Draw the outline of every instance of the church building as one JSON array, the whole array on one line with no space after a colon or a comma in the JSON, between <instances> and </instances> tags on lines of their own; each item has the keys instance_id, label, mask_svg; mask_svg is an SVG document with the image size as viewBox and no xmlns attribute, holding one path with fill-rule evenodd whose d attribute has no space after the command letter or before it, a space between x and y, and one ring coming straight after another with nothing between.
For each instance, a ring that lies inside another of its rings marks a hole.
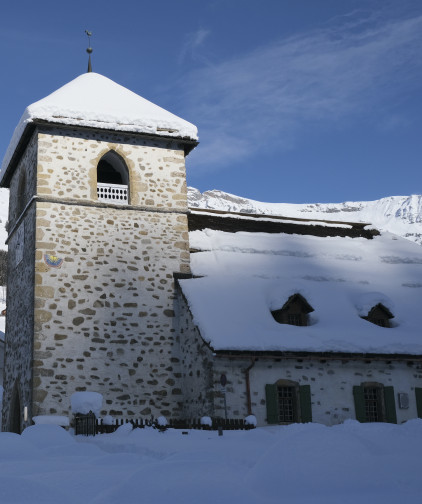
<instances>
[{"instance_id":1,"label":"church building","mask_svg":"<svg viewBox=\"0 0 422 504\"><path fill-rule=\"evenodd\" d=\"M3 429L20 433L38 415L70 415L70 396L77 391L100 392L104 398L102 415L130 418L165 416L172 419L211 416L242 418L254 414L259 425L314 421L330 425L346 420L402 422L422 415L422 248L390 234L381 234L364 223L345 223L236 214L188 208L185 158L198 144L197 127L102 76L89 71L25 110L3 160L0 185L10 189L8 236L9 248L3 413Z\"/></svg>"}]
</instances>

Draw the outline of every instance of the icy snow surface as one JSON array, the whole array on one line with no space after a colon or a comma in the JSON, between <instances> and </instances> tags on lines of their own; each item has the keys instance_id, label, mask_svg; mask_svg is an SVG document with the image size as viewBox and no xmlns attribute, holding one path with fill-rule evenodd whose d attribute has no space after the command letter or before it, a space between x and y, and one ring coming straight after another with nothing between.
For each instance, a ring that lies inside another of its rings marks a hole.
<instances>
[{"instance_id":1,"label":"icy snow surface","mask_svg":"<svg viewBox=\"0 0 422 504\"><path fill-rule=\"evenodd\" d=\"M138 504L191 504L281 504L375 504L415 504L421 501L422 487L420 455L422 451L422 420L413 420L402 425L382 424L359 424L354 421L332 427L315 424L298 424L260 428L250 431L225 431L222 437L215 431L190 431L186 436L179 430L168 430L162 434L153 428L119 430L115 433L86 438L79 436L75 438L57 426L37 425L26 429L21 436L10 433L0 433L0 502L26 504L50 503L71 504L82 502L86 504Z\"/></svg>"},{"instance_id":2,"label":"icy snow surface","mask_svg":"<svg viewBox=\"0 0 422 504\"><path fill-rule=\"evenodd\" d=\"M190 246L201 251L191 254L192 274L204 277L179 281L202 336L216 350L293 351L422 354L422 309L422 247L388 232L373 239L329 237L239 232L233 233L211 230L190 232ZM300 327L276 323L270 312L280 308L294 292L302 294L315 311L310 314L310 326ZM360 318L378 303L384 304L394 315L393 328L382 328Z\"/></svg>"},{"instance_id":3,"label":"icy snow surface","mask_svg":"<svg viewBox=\"0 0 422 504\"><path fill-rule=\"evenodd\" d=\"M135 132L158 135L197 139L197 128L192 124L167 111L98 73L85 73L60 88L51 94L27 107L16 128L2 164L3 173L9 162L27 124L37 119L55 123L101 128L118 131Z\"/></svg>"}]
</instances>

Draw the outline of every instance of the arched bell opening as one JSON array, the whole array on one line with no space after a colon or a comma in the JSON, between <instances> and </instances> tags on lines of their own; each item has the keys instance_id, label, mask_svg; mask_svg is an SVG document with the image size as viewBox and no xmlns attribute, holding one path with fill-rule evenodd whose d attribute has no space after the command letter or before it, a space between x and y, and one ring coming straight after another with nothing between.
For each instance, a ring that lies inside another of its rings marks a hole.
<instances>
[{"instance_id":1,"label":"arched bell opening","mask_svg":"<svg viewBox=\"0 0 422 504\"><path fill-rule=\"evenodd\" d=\"M122 157L114 151L109 151L101 158L97 166L97 194L98 200L116 204L124 205L129 203L128 194L129 196L129 174L127 166Z\"/></svg>"}]
</instances>

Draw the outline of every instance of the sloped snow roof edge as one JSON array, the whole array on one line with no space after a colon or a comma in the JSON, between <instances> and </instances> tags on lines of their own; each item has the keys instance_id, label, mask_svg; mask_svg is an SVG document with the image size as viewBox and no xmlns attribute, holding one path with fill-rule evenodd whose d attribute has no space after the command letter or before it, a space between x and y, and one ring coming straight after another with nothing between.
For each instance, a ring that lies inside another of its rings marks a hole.
<instances>
[{"instance_id":1,"label":"sloped snow roof edge","mask_svg":"<svg viewBox=\"0 0 422 504\"><path fill-rule=\"evenodd\" d=\"M43 121L74 126L92 127L127 132L140 133L198 141L197 127L187 121L171 113L102 75L95 73L86 73L81 75L44 98L28 106L25 110L14 132L1 166L1 178L3 179L8 166L27 126L36 121Z\"/></svg>"}]
</instances>

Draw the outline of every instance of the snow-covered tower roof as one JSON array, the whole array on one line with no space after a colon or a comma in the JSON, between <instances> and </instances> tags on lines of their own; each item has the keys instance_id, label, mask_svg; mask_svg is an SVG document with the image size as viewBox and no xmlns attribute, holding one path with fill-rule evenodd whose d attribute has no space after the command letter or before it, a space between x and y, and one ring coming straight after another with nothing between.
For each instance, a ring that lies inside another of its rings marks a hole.
<instances>
[{"instance_id":1,"label":"snow-covered tower roof","mask_svg":"<svg viewBox=\"0 0 422 504\"><path fill-rule=\"evenodd\" d=\"M110 130L178 138L195 145L198 139L196 126L184 120L109 79L99 74L90 72L83 74L60 88L51 94L27 107L16 128L2 163L1 172L1 185L8 185L8 178L9 166L19 145L23 141L28 128L35 123L44 122L74 126L91 127Z\"/></svg>"}]
</instances>

